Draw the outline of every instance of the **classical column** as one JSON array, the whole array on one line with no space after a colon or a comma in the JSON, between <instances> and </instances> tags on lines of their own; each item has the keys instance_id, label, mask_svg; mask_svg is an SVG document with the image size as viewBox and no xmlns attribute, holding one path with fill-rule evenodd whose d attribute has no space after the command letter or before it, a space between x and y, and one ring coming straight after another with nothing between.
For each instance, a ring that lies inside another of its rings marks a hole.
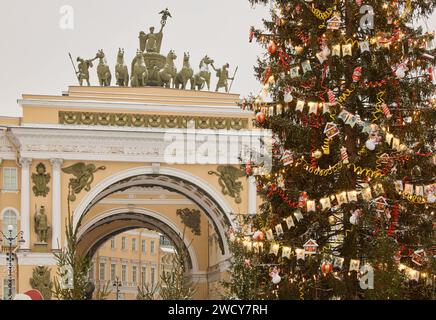
<instances>
[{"instance_id":1,"label":"classical column","mask_svg":"<svg viewBox=\"0 0 436 320\"><path fill-rule=\"evenodd\" d=\"M254 176L250 176L248 179L248 214L256 214L257 212L257 195L256 180Z\"/></svg>"},{"instance_id":2,"label":"classical column","mask_svg":"<svg viewBox=\"0 0 436 320\"><path fill-rule=\"evenodd\" d=\"M52 250L59 250L61 245L61 167L63 163L63 159L51 159L50 162L52 166Z\"/></svg>"},{"instance_id":3,"label":"classical column","mask_svg":"<svg viewBox=\"0 0 436 320\"><path fill-rule=\"evenodd\" d=\"M21 225L21 231L23 231L23 239L26 241L19 247L25 251L30 249L30 166L33 160L29 158L20 158L21 172L21 217L20 221Z\"/></svg>"}]
</instances>

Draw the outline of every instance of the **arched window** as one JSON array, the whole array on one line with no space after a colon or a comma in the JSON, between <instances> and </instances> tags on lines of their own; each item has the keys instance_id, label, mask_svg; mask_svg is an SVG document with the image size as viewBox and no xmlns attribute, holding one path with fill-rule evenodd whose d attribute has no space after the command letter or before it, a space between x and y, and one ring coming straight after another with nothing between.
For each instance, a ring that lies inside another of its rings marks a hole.
<instances>
[{"instance_id":1,"label":"arched window","mask_svg":"<svg viewBox=\"0 0 436 320\"><path fill-rule=\"evenodd\" d=\"M11 225L13 226L12 236L16 236L17 234L17 215L15 211L11 209L7 209L3 212L2 221L2 229L3 233L7 236L9 235L8 226ZM8 246L9 244L3 238L3 246ZM16 239L11 243L15 246L17 243L17 239Z\"/></svg>"}]
</instances>

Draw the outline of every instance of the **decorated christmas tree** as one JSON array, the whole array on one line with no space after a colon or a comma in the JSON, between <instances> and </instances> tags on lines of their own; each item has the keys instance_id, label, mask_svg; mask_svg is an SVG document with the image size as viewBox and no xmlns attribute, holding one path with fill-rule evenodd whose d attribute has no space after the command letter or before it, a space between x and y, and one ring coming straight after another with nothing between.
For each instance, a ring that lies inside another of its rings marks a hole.
<instances>
[{"instance_id":1,"label":"decorated christmas tree","mask_svg":"<svg viewBox=\"0 0 436 320\"><path fill-rule=\"evenodd\" d=\"M254 5L271 5L271 19L264 21L264 30L250 29L250 41L255 40L267 49L254 71L263 85L259 95L244 102L242 107L255 111L257 126L273 131L273 164L271 170L249 158L244 159L247 175L255 175L259 192L265 201L257 215L241 223L245 227L232 234L235 258L232 267L232 284L258 283L258 295L253 298L282 299L434 299L436 274L434 226L436 165L435 144L436 105L434 98L433 69L436 51L433 46L433 33L424 32L422 25L432 12L436 4L435 0L341 0L285 1L249 0ZM235 288L228 296L244 298Z\"/></svg>"}]
</instances>

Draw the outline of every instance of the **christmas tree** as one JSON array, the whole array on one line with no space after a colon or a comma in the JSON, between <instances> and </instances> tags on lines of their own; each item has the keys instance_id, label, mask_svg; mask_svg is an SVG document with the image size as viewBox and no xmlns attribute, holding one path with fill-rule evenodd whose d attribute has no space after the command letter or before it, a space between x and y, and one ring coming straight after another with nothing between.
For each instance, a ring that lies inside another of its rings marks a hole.
<instances>
[{"instance_id":1,"label":"christmas tree","mask_svg":"<svg viewBox=\"0 0 436 320\"><path fill-rule=\"evenodd\" d=\"M436 171L435 139L436 105L434 98L433 69L436 51L433 46L433 33L424 32L418 21L425 21L433 11L436 4L435 0L342 0L284 1L250 0L252 5L271 5L271 19L264 21L264 30L250 29L250 41L257 40L267 51L254 70L263 87L258 96L245 101L241 107L255 111L257 126L273 131L273 163L271 171L249 158L243 160L247 174L256 176L258 190L265 201L257 215L243 223L245 231L233 234L235 260L231 269L233 283L253 283L253 274L257 276L258 294L255 298L280 299L434 299L436 268L434 246L435 175ZM241 272L242 266L248 270L256 268L257 272ZM234 288L229 295L238 297L239 291Z\"/></svg>"}]
</instances>

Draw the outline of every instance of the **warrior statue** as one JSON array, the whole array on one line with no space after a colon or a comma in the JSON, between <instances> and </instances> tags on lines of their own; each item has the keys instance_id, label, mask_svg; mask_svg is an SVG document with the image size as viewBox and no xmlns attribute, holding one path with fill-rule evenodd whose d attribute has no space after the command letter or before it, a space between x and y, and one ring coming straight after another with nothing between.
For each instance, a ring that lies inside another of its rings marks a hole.
<instances>
[{"instance_id":1,"label":"warrior statue","mask_svg":"<svg viewBox=\"0 0 436 320\"><path fill-rule=\"evenodd\" d=\"M81 59L83 58L78 57L76 62L79 62L78 66L78 70L76 73L78 79L81 87L82 85L83 87L83 81L86 80L88 86L90 86L90 82L89 69L93 67L93 63L92 62L97 59L98 58L96 58L89 60Z\"/></svg>"},{"instance_id":2,"label":"warrior statue","mask_svg":"<svg viewBox=\"0 0 436 320\"><path fill-rule=\"evenodd\" d=\"M228 73L229 64L227 63L221 68L223 69L216 69L212 63L212 65L213 69L217 72L218 82L216 87L216 91L217 93L219 89L224 87L225 88L225 92L229 92L228 84L228 80L234 80L234 77L232 78L229 77L229 71Z\"/></svg>"},{"instance_id":3,"label":"warrior statue","mask_svg":"<svg viewBox=\"0 0 436 320\"><path fill-rule=\"evenodd\" d=\"M34 225L35 231L37 235L38 242L43 243L47 243L49 226L48 225L48 219L46 214L45 213L45 207L41 206L39 213L35 207L35 215L34 219L35 227Z\"/></svg>"}]
</instances>

